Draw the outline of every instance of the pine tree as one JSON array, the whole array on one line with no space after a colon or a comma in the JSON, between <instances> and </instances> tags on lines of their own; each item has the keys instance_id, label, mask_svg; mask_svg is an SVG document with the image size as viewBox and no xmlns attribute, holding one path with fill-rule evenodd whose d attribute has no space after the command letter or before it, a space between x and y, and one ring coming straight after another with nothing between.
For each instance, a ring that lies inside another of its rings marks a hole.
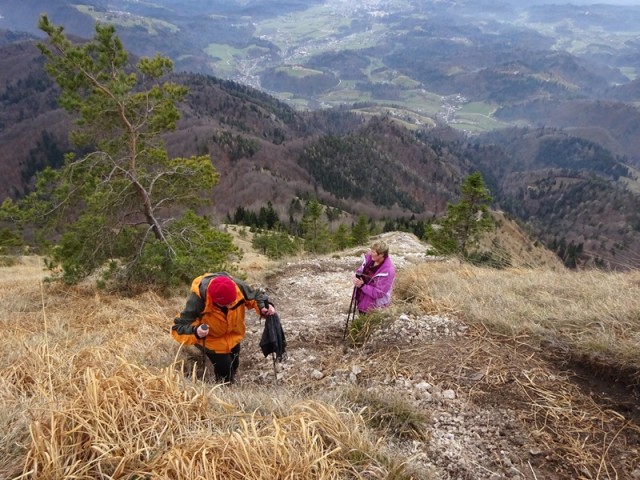
<instances>
[{"instance_id":1,"label":"pine tree","mask_svg":"<svg viewBox=\"0 0 640 480\"><path fill-rule=\"evenodd\" d=\"M255 234L252 241L252 247L260 250L271 259L280 259L288 255L298 254L301 249L300 241L294 237L290 237L286 232L278 231L268 231Z\"/></svg>"},{"instance_id":2,"label":"pine tree","mask_svg":"<svg viewBox=\"0 0 640 480\"><path fill-rule=\"evenodd\" d=\"M352 245L353 241L351 237L350 233L347 228L344 224L340 224L336 230L333 235L333 241L335 246L338 250L342 250Z\"/></svg>"},{"instance_id":3,"label":"pine tree","mask_svg":"<svg viewBox=\"0 0 640 480\"><path fill-rule=\"evenodd\" d=\"M475 172L465 179L461 187L461 200L456 204L449 203L447 207L447 214L435 227L431 226L426 232L426 237L438 254L458 254L464 257L468 257L470 246L477 241L482 233L491 229L494 224L488 210L488 205L492 199L486 187L482 176L479 172Z\"/></svg>"},{"instance_id":4,"label":"pine tree","mask_svg":"<svg viewBox=\"0 0 640 480\"><path fill-rule=\"evenodd\" d=\"M323 208L321 204L315 199L311 199L308 204L302 219L302 225L304 233L303 237L305 241L305 250L315 253L325 253L329 252L333 249L332 240L326 222L322 220Z\"/></svg>"},{"instance_id":5,"label":"pine tree","mask_svg":"<svg viewBox=\"0 0 640 480\"><path fill-rule=\"evenodd\" d=\"M356 223L352 229L352 236L353 240L356 245L366 245L369 241L369 234L370 236L369 224L367 216L363 214L359 215Z\"/></svg>"},{"instance_id":6,"label":"pine tree","mask_svg":"<svg viewBox=\"0 0 640 480\"><path fill-rule=\"evenodd\" d=\"M46 69L61 88L60 105L76 115L78 128L71 135L79 150L90 152L79 158L68 156L60 170L47 169L40 174L35 192L20 202L25 222L34 222L38 216L46 221L40 225L50 227L48 238L59 237L58 244L50 251L53 264L62 266L62 277L69 282L77 282L99 269L104 277L128 285L141 283L170 284L191 278L203 268L216 269L225 267L230 253L236 252L230 236L218 231L188 208L201 207L208 191L217 183L218 175L208 157L169 158L162 140L162 134L174 129L179 118L178 104L188 92L185 87L163 80L172 70L172 61L161 56L143 58L133 67L113 26L97 24L95 37L91 41L75 45L63 34L63 27L51 24L46 16L41 16L38 27L48 35L48 42L38 45L46 60Z\"/></svg>"}]
</instances>

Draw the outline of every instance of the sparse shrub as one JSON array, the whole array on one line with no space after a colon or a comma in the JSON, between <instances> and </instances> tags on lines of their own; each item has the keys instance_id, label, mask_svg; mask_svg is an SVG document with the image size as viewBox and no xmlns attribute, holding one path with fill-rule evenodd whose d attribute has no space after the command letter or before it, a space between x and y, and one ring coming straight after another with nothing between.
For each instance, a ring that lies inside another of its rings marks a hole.
<instances>
[{"instance_id":1,"label":"sparse shrub","mask_svg":"<svg viewBox=\"0 0 640 480\"><path fill-rule=\"evenodd\" d=\"M473 265L480 266L484 266L499 269L507 268L511 266L511 259L507 256L499 256L496 252L488 251L475 251L467 254L466 260Z\"/></svg>"},{"instance_id":2,"label":"sparse shrub","mask_svg":"<svg viewBox=\"0 0 640 480\"><path fill-rule=\"evenodd\" d=\"M389 316L385 310L374 310L366 314L357 315L349 325L349 339L352 345L359 347L365 344L374 331L387 324L391 321Z\"/></svg>"},{"instance_id":3,"label":"sparse shrub","mask_svg":"<svg viewBox=\"0 0 640 480\"><path fill-rule=\"evenodd\" d=\"M15 250L20 247L23 246L23 242L18 234L10 229L11 228L0 228L0 249L6 249Z\"/></svg>"},{"instance_id":4,"label":"sparse shrub","mask_svg":"<svg viewBox=\"0 0 640 480\"><path fill-rule=\"evenodd\" d=\"M266 232L257 234L253 237L252 244L254 248L259 250L264 254L271 259L279 259L285 256L294 254L300 251L302 247L301 242L297 239L288 235L286 232Z\"/></svg>"},{"instance_id":5,"label":"sparse shrub","mask_svg":"<svg viewBox=\"0 0 640 480\"><path fill-rule=\"evenodd\" d=\"M19 263L16 257L12 256L2 255L0 255L0 267L5 267L14 266L18 264Z\"/></svg>"},{"instance_id":6,"label":"sparse shrub","mask_svg":"<svg viewBox=\"0 0 640 480\"><path fill-rule=\"evenodd\" d=\"M419 439L424 440L428 439L428 432L427 425L429 418L424 412L417 409L398 397L383 396L374 392L355 388L348 392L348 398L360 408L364 408L363 415L368 424L374 428L383 429L399 438L408 439Z\"/></svg>"}]
</instances>

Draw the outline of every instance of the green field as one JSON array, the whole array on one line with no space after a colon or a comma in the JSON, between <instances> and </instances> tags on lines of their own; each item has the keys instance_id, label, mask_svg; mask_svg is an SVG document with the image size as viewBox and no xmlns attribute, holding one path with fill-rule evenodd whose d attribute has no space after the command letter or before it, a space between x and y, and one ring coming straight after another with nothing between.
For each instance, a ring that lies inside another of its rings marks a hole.
<instances>
[{"instance_id":1,"label":"green field","mask_svg":"<svg viewBox=\"0 0 640 480\"><path fill-rule=\"evenodd\" d=\"M231 75L237 71L237 66L238 62L254 57L261 52L267 52L267 49L253 45L242 49L239 49L226 44L213 43L208 45L205 51L213 59L217 76Z\"/></svg>"},{"instance_id":2,"label":"green field","mask_svg":"<svg viewBox=\"0 0 640 480\"><path fill-rule=\"evenodd\" d=\"M318 41L337 34L340 28L349 26L350 20L330 11L326 7L317 6L304 11L279 17L261 22L257 27L255 37L265 37L284 50L293 45L299 45L309 40Z\"/></svg>"},{"instance_id":3,"label":"green field","mask_svg":"<svg viewBox=\"0 0 640 480\"><path fill-rule=\"evenodd\" d=\"M305 9L277 8L266 9L267 15L256 16L241 9L231 13L208 15L233 36L231 40L218 32L209 38L211 43L204 48L212 72L215 76L244 82L248 80L253 87L260 88L259 74L274 67L297 80L328 73L343 77L340 65L334 73L322 67L306 67L311 58L320 54L366 55L369 65L363 68L363 62L354 67L363 69L363 80L342 80L332 91L307 97L289 92L269 93L299 109L340 106L358 103L374 104L375 108L407 124L424 125L436 118L445 119L451 126L468 131L489 130L506 126L492 117L497 105L478 103L464 103L464 99L445 98L427 91L429 87L410 75L411 67L399 72L384 65L384 57L394 53L395 37L429 36L430 22L440 14L418 7L409 0L395 0L391 2L350 2L343 0L329 0ZM607 54L609 50L622 50L635 42L640 34L640 25L636 26L632 18L625 17L616 22L557 15L531 11L512 21L513 27L536 31L555 42L553 49L579 55ZM77 4L74 8L97 21L123 27L136 27L157 38L168 33L192 33L179 30L183 24L176 18L175 23L120 11L101 11L89 5ZM545 82L557 82L571 90L579 88L556 73L531 74ZM462 14L468 21L487 33L503 30L495 24ZM443 74L454 75L462 73L462 67L451 62L443 65ZM638 77L637 69L630 64L619 69L631 81ZM470 47L475 42L473 35L455 35L456 42ZM360 82L372 84L371 92L358 88ZM404 22L401 17L411 11L411 22ZM189 55L185 53L179 60L190 63ZM207 38L207 31L197 32ZM388 84L390 88L388 92L383 89ZM195 57L202 52L191 52ZM275 47L265 46L265 41Z\"/></svg>"},{"instance_id":4,"label":"green field","mask_svg":"<svg viewBox=\"0 0 640 480\"><path fill-rule=\"evenodd\" d=\"M276 69L277 72L281 72L293 77L298 78L303 78L316 75L321 75L324 73L319 70L308 68L300 66L284 66Z\"/></svg>"},{"instance_id":5,"label":"green field","mask_svg":"<svg viewBox=\"0 0 640 480\"><path fill-rule=\"evenodd\" d=\"M362 72L367 76L368 82L375 85L388 84L394 88L395 99L377 98L369 92L358 89L356 81L342 80L336 88L310 98L288 92L270 93L298 109L324 108L362 103L373 104L371 108L359 112L369 115L376 113L388 115L413 128L433 124L436 117L445 118L452 127L466 131L475 132L503 128L505 124L492 117L498 105L476 102L465 104L463 99L445 98L426 90L421 82L387 67L380 58L369 56L370 65ZM330 3L314 6L306 10L286 14L260 22L255 25L254 37L268 41L279 47L283 65L278 67L278 71L299 79L324 73L320 70L303 66L312 56L327 52L360 51L379 44L381 35L388 33L390 27L384 22L371 22L367 29L346 35L357 7L346 3ZM256 56L267 49L252 47L240 49L220 44L212 44L204 51L215 60L216 75L232 77L243 73L243 64L254 69ZM580 38L563 38L555 35L559 43L570 43L570 48L579 49ZM520 24L527 24L544 33L554 34L550 26L530 24L523 17ZM460 67L452 66L450 74L455 74ZM627 70L627 76L635 75L635 71ZM394 35L403 35L403 31L393 31ZM614 38L613 42L620 42L622 38ZM586 31L583 38L589 38Z\"/></svg>"},{"instance_id":6,"label":"green field","mask_svg":"<svg viewBox=\"0 0 640 480\"><path fill-rule=\"evenodd\" d=\"M126 27L140 27L145 28L150 35L157 35L163 30L167 30L174 33L180 30L178 27L168 22L147 17L138 16L122 12L104 12L96 11L92 6L82 5L75 5L77 10L92 17L95 21Z\"/></svg>"}]
</instances>

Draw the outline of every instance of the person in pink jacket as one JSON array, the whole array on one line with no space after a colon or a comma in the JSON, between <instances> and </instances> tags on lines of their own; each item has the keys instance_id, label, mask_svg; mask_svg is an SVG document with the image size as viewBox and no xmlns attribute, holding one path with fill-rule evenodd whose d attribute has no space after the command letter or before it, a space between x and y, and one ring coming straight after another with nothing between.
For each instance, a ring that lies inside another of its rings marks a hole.
<instances>
[{"instance_id":1,"label":"person in pink jacket","mask_svg":"<svg viewBox=\"0 0 640 480\"><path fill-rule=\"evenodd\" d=\"M353 284L357 289L356 294L357 308L360 313L366 313L372 310L387 307L390 302L392 290L395 278L395 268L389 254L389 248L385 242L380 241L372 244L370 250L364 257L362 265L357 269L353 277Z\"/></svg>"}]
</instances>

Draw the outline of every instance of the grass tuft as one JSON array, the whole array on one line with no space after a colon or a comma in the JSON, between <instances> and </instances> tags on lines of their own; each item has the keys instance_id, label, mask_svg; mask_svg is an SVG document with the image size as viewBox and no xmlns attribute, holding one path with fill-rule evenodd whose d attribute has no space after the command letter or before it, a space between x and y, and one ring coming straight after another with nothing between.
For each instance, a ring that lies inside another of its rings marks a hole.
<instances>
[{"instance_id":1,"label":"grass tuft","mask_svg":"<svg viewBox=\"0 0 640 480\"><path fill-rule=\"evenodd\" d=\"M390 314L387 310L374 310L366 314L357 314L349 324L348 337L349 342L352 346L359 347L363 346L376 330L390 324L393 320Z\"/></svg>"}]
</instances>

